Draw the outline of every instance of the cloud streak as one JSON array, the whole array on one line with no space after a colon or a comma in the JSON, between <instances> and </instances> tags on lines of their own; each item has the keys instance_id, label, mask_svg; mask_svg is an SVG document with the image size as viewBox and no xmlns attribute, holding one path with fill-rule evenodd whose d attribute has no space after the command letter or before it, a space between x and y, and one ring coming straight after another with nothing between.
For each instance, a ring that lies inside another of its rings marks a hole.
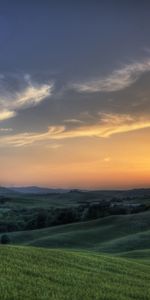
<instances>
[{"instance_id":1,"label":"cloud streak","mask_svg":"<svg viewBox=\"0 0 150 300\"><path fill-rule=\"evenodd\" d=\"M25 108L28 108L39 105L45 98L52 95L53 87L54 87L54 83L52 82L48 84L38 84L34 82L32 82L30 76L25 74L24 79L24 88L18 91L7 90L7 87L4 88L2 83L1 81L0 89L0 121L3 121L13 117L16 116L17 112ZM1 80L2 81L6 78L2 78Z\"/></svg>"},{"instance_id":2,"label":"cloud streak","mask_svg":"<svg viewBox=\"0 0 150 300\"><path fill-rule=\"evenodd\" d=\"M0 128L0 132L3 133L10 132L14 130L11 128Z\"/></svg>"},{"instance_id":3,"label":"cloud streak","mask_svg":"<svg viewBox=\"0 0 150 300\"><path fill-rule=\"evenodd\" d=\"M0 143L1 147L4 146L13 146L18 147L35 144L36 143L46 143L52 141L70 139L75 138L94 137L107 138L115 134L131 132L132 131L146 128L150 128L150 119L143 117L133 117L129 115L123 114L125 115L113 114L106 114L102 113L104 114L99 114L100 118L99 122L95 123L95 124L77 127L73 129L69 129L65 126L50 126L46 132L21 133L13 135L6 136L0 137Z\"/></svg>"},{"instance_id":4,"label":"cloud streak","mask_svg":"<svg viewBox=\"0 0 150 300\"><path fill-rule=\"evenodd\" d=\"M6 109L2 110L0 110L0 121L3 121L13 117L16 115L15 111L11 111Z\"/></svg>"},{"instance_id":5,"label":"cloud streak","mask_svg":"<svg viewBox=\"0 0 150 300\"><path fill-rule=\"evenodd\" d=\"M126 65L118 70L114 70L111 74L105 77L101 77L96 79L91 79L91 80L79 83L72 83L70 87L78 92L86 93L105 92L113 92L122 90L130 86L137 81L142 74L146 72L150 71L150 61L149 59L139 63L134 63Z\"/></svg>"}]
</instances>

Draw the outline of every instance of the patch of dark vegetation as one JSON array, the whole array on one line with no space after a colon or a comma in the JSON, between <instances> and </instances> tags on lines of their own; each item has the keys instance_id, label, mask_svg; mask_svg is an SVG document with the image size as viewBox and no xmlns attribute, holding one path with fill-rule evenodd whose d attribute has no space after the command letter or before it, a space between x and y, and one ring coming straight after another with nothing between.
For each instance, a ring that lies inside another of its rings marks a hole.
<instances>
[{"instance_id":1,"label":"patch of dark vegetation","mask_svg":"<svg viewBox=\"0 0 150 300\"><path fill-rule=\"evenodd\" d=\"M10 239L8 235L7 234L3 234L1 237L1 244L4 244L2 245L6 244L5 245L11 243L10 242Z\"/></svg>"},{"instance_id":2,"label":"patch of dark vegetation","mask_svg":"<svg viewBox=\"0 0 150 300\"><path fill-rule=\"evenodd\" d=\"M15 231L20 231L38 229L59 225L67 224L71 223L91 220L108 216L113 215L130 214L142 212L148 210L150 206L149 202L141 198L141 201L136 202L134 198L130 196L122 199L118 195L111 198L109 193L109 191L105 200L104 196L98 199L99 192L88 192L72 191L64 195L60 194L59 197L59 201L65 201L64 196L67 195L77 197L77 201L75 206L70 200L70 207L68 202L65 207L58 207L51 204L44 207L39 207L39 199L37 200L38 206L30 207L25 208L20 206L13 205L14 198L13 201L10 197L0 196L0 233L5 233ZM20 204L24 202L24 197L22 201L20 198Z\"/></svg>"}]
</instances>

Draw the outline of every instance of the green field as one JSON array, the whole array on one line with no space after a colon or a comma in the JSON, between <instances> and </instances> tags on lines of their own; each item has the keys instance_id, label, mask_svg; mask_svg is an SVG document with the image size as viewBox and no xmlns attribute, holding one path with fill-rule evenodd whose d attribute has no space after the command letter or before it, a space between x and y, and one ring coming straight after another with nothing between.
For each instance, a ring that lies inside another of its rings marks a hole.
<instances>
[{"instance_id":1,"label":"green field","mask_svg":"<svg viewBox=\"0 0 150 300\"><path fill-rule=\"evenodd\" d=\"M41 229L30 230L11 232L7 232L10 241L10 245L0 245L0 272L1 276L0 285L0 300L107 300L150 300L150 210L145 211L133 214L111 215L97 219L63 225L53 226ZM15 212L16 203L20 201L17 197L14 207L14 200L10 201L13 211ZM35 199L30 203L38 206L40 203L41 195L34 204ZM24 201L29 201L28 197L22 199L20 205L24 205ZM6 204L2 204L1 210L4 210ZM77 205L77 197L72 206ZM49 200L45 198L44 206ZM61 196L58 202L60 206ZM74 195L70 192L69 197ZM54 194L54 198L59 196ZM67 199L65 205L68 206ZM3 216L7 215L7 210ZM1 232L1 236L5 233Z\"/></svg>"},{"instance_id":2,"label":"green field","mask_svg":"<svg viewBox=\"0 0 150 300\"><path fill-rule=\"evenodd\" d=\"M141 300L146 300L150 299L150 291L149 287L150 279L150 266L136 260L132 260L104 255L97 254L90 252L79 252L60 250L43 249L28 247L2 246L0 250L0 275L1 273L0 288L1 292L0 299L7 300L18 300L22 299L35 300L79 300L83 299L90 300L128 300L132 299Z\"/></svg>"},{"instance_id":3,"label":"green field","mask_svg":"<svg viewBox=\"0 0 150 300\"><path fill-rule=\"evenodd\" d=\"M128 251L137 250L150 249L150 211L145 212L137 214L125 215L111 216L91 221L58 226L38 230L34 230L19 232L11 233L9 234L11 241L13 244L52 248L57 248L80 249L93 251L104 252L115 254Z\"/></svg>"}]
</instances>

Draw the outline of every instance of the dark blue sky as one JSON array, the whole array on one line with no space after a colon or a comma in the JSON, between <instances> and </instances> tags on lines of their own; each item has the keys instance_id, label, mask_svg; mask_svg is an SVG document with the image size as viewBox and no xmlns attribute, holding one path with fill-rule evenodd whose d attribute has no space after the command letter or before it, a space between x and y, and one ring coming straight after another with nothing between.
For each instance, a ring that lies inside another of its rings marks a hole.
<instances>
[{"instance_id":1,"label":"dark blue sky","mask_svg":"<svg viewBox=\"0 0 150 300\"><path fill-rule=\"evenodd\" d=\"M146 51L150 46L149 36L150 30L150 21L149 17L150 9L150 1L119 1L18 1L1 1L0 8L0 39L1 43L0 52L0 59L1 73L10 74L23 74L28 73L39 82L43 83L51 80L55 80L55 87L58 89L72 81L86 80L95 77L104 76L125 64L129 64L133 61L138 61L149 55ZM50 100L50 109L55 111L59 114L59 110L63 111L65 104L61 105L62 99L61 102ZM71 103L71 108L78 112L78 103ZM69 98L69 103L76 95L65 95L65 99ZM97 99L95 101L96 110L97 108ZM81 110L82 108L82 102L84 107L84 101L81 102ZM95 95L98 100L99 95ZM89 110L86 105L85 110ZM37 113L39 108L36 107Z\"/></svg>"},{"instance_id":2,"label":"dark blue sky","mask_svg":"<svg viewBox=\"0 0 150 300\"><path fill-rule=\"evenodd\" d=\"M24 145L29 152L35 144L37 149L50 143L53 149L59 148L55 140L60 140L62 144L68 143L72 147L78 147L78 137L81 145L85 138L92 139L93 136L98 136L103 144L102 138L119 133L146 128L145 133L149 125L150 100L149 102L150 90L149 91L150 70L150 1L112 1L91 1L47 1L38 0L32 1L6 0L0 2L0 142L2 146L0 150L1 158L8 150L10 161L16 153L20 158L25 156ZM60 149L59 158L65 154ZM45 154L43 149L41 156Z\"/></svg>"},{"instance_id":3,"label":"dark blue sky","mask_svg":"<svg viewBox=\"0 0 150 300\"><path fill-rule=\"evenodd\" d=\"M36 1L14 1L1 1L0 8L0 39L1 43L0 56L1 70L8 71L45 72L63 72L63 76L78 76L95 74L110 69L120 62L138 58L142 54L144 46L149 48L149 31L150 23L149 19L150 7L149 1L118 1Z\"/></svg>"}]
</instances>

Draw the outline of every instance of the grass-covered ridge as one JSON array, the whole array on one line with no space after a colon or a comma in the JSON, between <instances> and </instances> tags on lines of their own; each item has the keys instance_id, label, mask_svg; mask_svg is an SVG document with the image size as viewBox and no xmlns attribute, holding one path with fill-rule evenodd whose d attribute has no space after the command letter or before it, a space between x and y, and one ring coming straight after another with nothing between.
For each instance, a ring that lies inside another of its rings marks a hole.
<instances>
[{"instance_id":1,"label":"grass-covered ridge","mask_svg":"<svg viewBox=\"0 0 150 300\"><path fill-rule=\"evenodd\" d=\"M1 276L0 285L0 300L119 300L150 300L150 294L149 286L150 278L150 214L149 203L146 196L143 195L136 200L131 198L132 205L136 211L138 200L140 206L144 202L146 209L142 210L143 206L134 214L130 207L130 199L106 199L106 202L99 198L100 192L83 193L74 191L62 196L57 194L40 196L32 195L20 197L2 197L0 211L1 223L0 244L0 272ZM56 222L57 226L49 224L51 217L57 217L57 212L61 217L60 222ZM114 208L114 202L118 205L119 209L111 214L109 210L110 206ZM71 217L77 214L78 218L81 214L84 218L75 219ZM59 206L67 194L66 202L63 202L64 207ZM55 201L55 207L48 207ZM2 246L4 242L10 243L10 245ZM112 193L108 194L108 198L112 198ZM28 201L31 207L25 207ZM45 217L48 222L43 224ZM124 213L124 205L127 213ZM40 207L40 201L43 205ZM92 194L95 199L91 198ZM58 204L59 208L55 208ZM19 224L19 228L15 226Z\"/></svg>"},{"instance_id":2,"label":"grass-covered ridge","mask_svg":"<svg viewBox=\"0 0 150 300\"><path fill-rule=\"evenodd\" d=\"M146 300L150 299L150 292L149 288L150 276L150 266L145 264L139 263L136 260L132 261L122 258L101 255L97 255L91 252L78 252L59 250L53 250L28 247L1 246L0 251L0 272L1 276L0 287L1 292L0 299L3 300L18 300L22 299L35 300L92 300L90 299L99 300L108 300L129 300L133 299L140 300Z\"/></svg>"},{"instance_id":3,"label":"grass-covered ridge","mask_svg":"<svg viewBox=\"0 0 150 300\"><path fill-rule=\"evenodd\" d=\"M21 193L5 189L6 188L0 188L0 233L19 231L34 230L58 225L62 225L71 223L87 221L113 215L140 213L145 211L150 210L150 205L149 201L150 195L150 190L138 190L136 193L134 190L128 191L73 191L62 193L35 194Z\"/></svg>"},{"instance_id":4,"label":"grass-covered ridge","mask_svg":"<svg viewBox=\"0 0 150 300\"><path fill-rule=\"evenodd\" d=\"M150 211L137 214L125 215L111 216L87 222L77 223L37 230L18 232L9 234L12 243L17 244L22 244L35 246L42 247L58 248L79 249L92 250L100 252L106 252L114 254L129 251L150 249Z\"/></svg>"}]
</instances>

